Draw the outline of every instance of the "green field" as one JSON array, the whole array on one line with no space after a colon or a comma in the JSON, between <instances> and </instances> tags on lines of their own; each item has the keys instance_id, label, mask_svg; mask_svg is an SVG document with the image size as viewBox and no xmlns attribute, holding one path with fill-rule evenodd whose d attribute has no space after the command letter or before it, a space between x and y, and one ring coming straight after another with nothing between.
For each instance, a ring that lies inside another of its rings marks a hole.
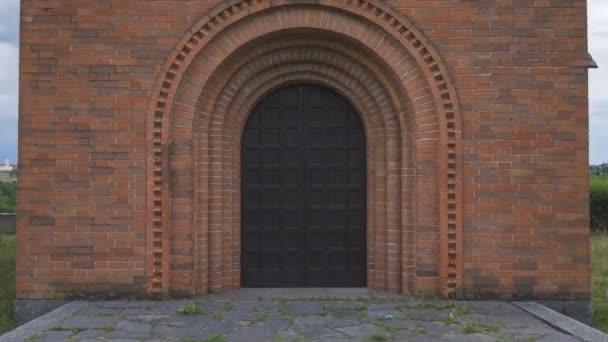
<instances>
[{"instance_id":1,"label":"green field","mask_svg":"<svg viewBox=\"0 0 608 342\"><path fill-rule=\"evenodd\" d=\"M590 179L590 188L593 190L601 190L608 191L608 176L592 176Z\"/></svg>"},{"instance_id":2,"label":"green field","mask_svg":"<svg viewBox=\"0 0 608 342\"><path fill-rule=\"evenodd\" d=\"M604 234L597 234L592 237L592 245L593 249L592 258L593 276L592 274L593 297L594 314L595 326L599 329L608 332L608 235Z\"/></svg>"},{"instance_id":3,"label":"green field","mask_svg":"<svg viewBox=\"0 0 608 342\"><path fill-rule=\"evenodd\" d=\"M15 296L15 235L0 235L0 334L13 329L14 325L13 316L13 303Z\"/></svg>"}]
</instances>

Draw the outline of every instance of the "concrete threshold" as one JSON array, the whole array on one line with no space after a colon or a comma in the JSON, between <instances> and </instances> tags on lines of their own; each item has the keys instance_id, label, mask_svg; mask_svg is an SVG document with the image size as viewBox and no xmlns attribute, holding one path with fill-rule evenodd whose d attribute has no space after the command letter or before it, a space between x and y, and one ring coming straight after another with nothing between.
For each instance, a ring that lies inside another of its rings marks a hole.
<instances>
[{"instance_id":1,"label":"concrete threshold","mask_svg":"<svg viewBox=\"0 0 608 342\"><path fill-rule=\"evenodd\" d=\"M556 329L568 334L577 339L584 342L608 342L608 335L596 329L555 311L543 305L536 302L512 302L512 304L532 315Z\"/></svg>"}]
</instances>

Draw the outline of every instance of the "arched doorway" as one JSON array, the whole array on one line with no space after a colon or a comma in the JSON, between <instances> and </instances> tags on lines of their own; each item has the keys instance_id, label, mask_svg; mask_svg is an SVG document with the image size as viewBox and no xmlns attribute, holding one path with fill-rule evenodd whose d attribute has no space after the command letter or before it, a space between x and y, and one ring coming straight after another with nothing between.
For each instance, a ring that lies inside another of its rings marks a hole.
<instances>
[{"instance_id":1,"label":"arched doorway","mask_svg":"<svg viewBox=\"0 0 608 342\"><path fill-rule=\"evenodd\" d=\"M242 166L242 274L242 287L366 287L366 142L362 122L354 108L340 95L327 88L312 84L300 84L284 87L270 94L256 105L246 123L243 133L241 154Z\"/></svg>"},{"instance_id":2,"label":"arched doorway","mask_svg":"<svg viewBox=\"0 0 608 342\"><path fill-rule=\"evenodd\" d=\"M267 1L240 1L223 2L194 24L167 60L150 103L148 124L149 156L147 165L148 175L147 285L150 293L199 294L234 290L242 286L242 247L241 144L243 129L256 104L273 90L286 85L306 82L325 86L345 96L358 112L365 128L367 173L366 252L367 287L376 290L407 293L441 293L450 297L458 296L463 288L463 211L461 114L454 85L441 57L426 37L408 19L384 2L375 0L306 2L299 0Z\"/></svg>"}]
</instances>

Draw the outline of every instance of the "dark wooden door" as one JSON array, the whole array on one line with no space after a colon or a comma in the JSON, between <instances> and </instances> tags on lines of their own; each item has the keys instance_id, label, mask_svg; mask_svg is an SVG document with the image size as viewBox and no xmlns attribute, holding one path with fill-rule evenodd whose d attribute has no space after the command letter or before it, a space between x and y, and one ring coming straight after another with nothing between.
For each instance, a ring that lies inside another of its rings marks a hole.
<instances>
[{"instance_id":1,"label":"dark wooden door","mask_svg":"<svg viewBox=\"0 0 608 342\"><path fill-rule=\"evenodd\" d=\"M366 285L366 152L364 131L358 114L346 100L335 92L320 86L307 84L285 87L269 95L256 106L245 126L242 143L242 286L247 287L357 287Z\"/></svg>"}]
</instances>

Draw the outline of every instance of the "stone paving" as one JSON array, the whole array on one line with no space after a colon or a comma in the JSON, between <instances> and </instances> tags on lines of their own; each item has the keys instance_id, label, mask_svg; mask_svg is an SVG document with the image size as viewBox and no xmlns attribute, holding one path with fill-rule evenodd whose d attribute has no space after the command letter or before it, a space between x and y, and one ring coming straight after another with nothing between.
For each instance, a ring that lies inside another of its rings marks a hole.
<instances>
[{"instance_id":1,"label":"stone paving","mask_svg":"<svg viewBox=\"0 0 608 342\"><path fill-rule=\"evenodd\" d=\"M91 302L71 315L36 335L27 337L26 341L162 341L195 342L245 341L250 342L325 341L329 342L350 341L545 341L557 342L578 340L559 332L509 303L499 302L457 302L413 299L409 297L382 294L364 290L325 291L321 290L265 290L243 290L227 295L212 295L192 300Z\"/></svg>"}]
</instances>

